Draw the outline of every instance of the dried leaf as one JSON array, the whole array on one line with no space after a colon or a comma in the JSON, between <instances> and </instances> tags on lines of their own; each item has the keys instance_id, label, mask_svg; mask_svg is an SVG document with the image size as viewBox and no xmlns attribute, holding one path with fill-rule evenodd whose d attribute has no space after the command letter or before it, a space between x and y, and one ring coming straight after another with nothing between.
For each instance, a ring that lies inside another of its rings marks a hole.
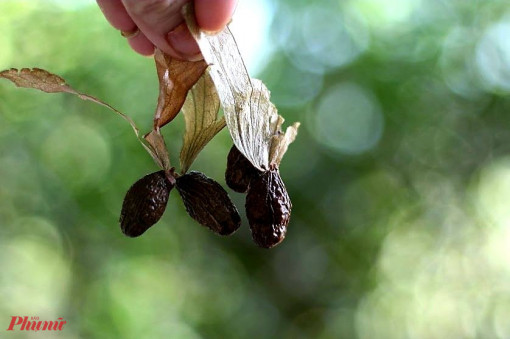
<instances>
[{"instance_id":1,"label":"dried leaf","mask_svg":"<svg viewBox=\"0 0 510 339\"><path fill-rule=\"evenodd\" d=\"M36 68L31 69L25 68L18 70L12 67L11 69L0 72L0 76L5 78L15 83L17 87L32 88L37 89L49 93L66 92L76 94L76 92L66 84L65 80L59 76L48 72L42 69Z\"/></svg>"},{"instance_id":2,"label":"dried leaf","mask_svg":"<svg viewBox=\"0 0 510 339\"><path fill-rule=\"evenodd\" d=\"M204 147L225 125L225 120L223 116L219 117L219 98L211 78L208 71L206 71L189 93L182 109L184 115L186 128L183 140L183 144L180 155L181 173L186 173L198 154Z\"/></svg>"},{"instance_id":3,"label":"dried leaf","mask_svg":"<svg viewBox=\"0 0 510 339\"><path fill-rule=\"evenodd\" d=\"M272 161L277 161L274 165L278 165L290 142L294 140L298 125L294 125L288 136L280 130L282 119L278 114L276 109L270 100L270 92L260 80L250 79L235 41L228 27L216 34L211 34L201 31L195 21L192 4L187 4L184 8L184 16L190 31L197 42L204 58L209 65L211 77L217 89L224 112L226 123L235 145L244 156L259 170L268 170Z\"/></svg>"},{"instance_id":4,"label":"dried leaf","mask_svg":"<svg viewBox=\"0 0 510 339\"><path fill-rule=\"evenodd\" d=\"M289 145L294 141L297 135L300 124L301 123L297 122L287 128L285 133L281 133L281 125L284 120L281 116L277 125L277 133L273 137L271 144L269 159L270 159L270 164L276 164L278 167L284 155L287 150Z\"/></svg>"},{"instance_id":5,"label":"dried leaf","mask_svg":"<svg viewBox=\"0 0 510 339\"><path fill-rule=\"evenodd\" d=\"M150 132L143 137L145 143L143 143L144 146L159 167L165 170L171 170L171 164L169 159L169 155L167 149L164 139L160 132L159 128Z\"/></svg>"},{"instance_id":6,"label":"dried leaf","mask_svg":"<svg viewBox=\"0 0 510 339\"><path fill-rule=\"evenodd\" d=\"M207 63L203 60L195 62L187 61L182 61L174 59L157 49L154 56L158 75L160 92L159 91L158 103L154 118L154 129L160 128L172 121L179 112L186 98L187 93L202 75L207 67Z\"/></svg>"},{"instance_id":7,"label":"dried leaf","mask_svg":"<svg viewBox=\"0 0 510 339\"><path fill-rule=\"evenodd\" d=\"M105 102L94 97L77 91L68 85L64 79L57 75L42 69L36 68L23 68L20 70L13 68L0 72L0 78L4 78L9 80L14 83L17 87L30 88L36 89L48 93L59 93L63 92L76 95L82 99L85 100L91 101L108 108L119 115L130 124L139 139L139 131L136 125L132 119Z\"/></svg>"},{"instance_id":8,"label":"dried leaf","mask_svg":"<svg viewBox=\"0 0 510 339\"><path fill-rule=\"evenodd\" d=\"M170 168L168 157L162 154L161 143L164 145L164 141L160 140L157 136L152 136L146 141L140 138L139 130L132 119L105 102L94 97L77 91L67 84L64 79L57 75L42 69L36 68L23 68L20 70L14 68L0 72L0 78L4 78L14 83L17 87L30 88L36 89L48 93L68 93L73 94L84 100L90 101L108 108L116 113L129 123L133 129L136 136L142 145L149 153L162 169L166 169Z\"/></svg>"}]
</instances>

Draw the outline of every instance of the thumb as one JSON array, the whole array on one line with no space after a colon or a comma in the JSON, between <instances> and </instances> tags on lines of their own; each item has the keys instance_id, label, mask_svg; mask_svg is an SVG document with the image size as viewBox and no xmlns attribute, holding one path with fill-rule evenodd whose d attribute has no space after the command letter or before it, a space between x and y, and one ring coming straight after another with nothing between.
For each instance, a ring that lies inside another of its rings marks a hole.
<instances>
[{"instance_id":1,"label":"thumb","mask_svg":"<svg viewBox=\"0 0 510 339\"><path fill-rule=\"evenodd\" d=\"M181 8L188 0L121 0L127 12L136 25L140 30L155 46L173 57L180 59L187 59L196 58L201 55L199 49L189 32L185 26L179 26L183 21L181 13Z\"/></svg>"},{"instance_id":2,"label":"thumb","mask_svg":"<svg viewBox=\"0 0 510 339\"><path fill-rule=\"evenodd\" d=\"M198 25L204 30L214 32L222 30L226 24L230 21L237 4L237 0L195 0L194 3L195 14Z\"/></svg>"},{"instance_id":3,"label":"thumb","mask_svg":"<svg viewBox=\"0 0 510 339\"><path fill-rule=\"evenodd\" d=\"M181 10L182 6L190 0L121 0L127 12L143 34L158 48L164 52L176 58L189 60L202 59L199 48L183 21ZM217 31L222 29L229 21L235 8L237 0L195 0L195 13L197 22L202 29L210 31Z\"/></svg>"}]
</instances>

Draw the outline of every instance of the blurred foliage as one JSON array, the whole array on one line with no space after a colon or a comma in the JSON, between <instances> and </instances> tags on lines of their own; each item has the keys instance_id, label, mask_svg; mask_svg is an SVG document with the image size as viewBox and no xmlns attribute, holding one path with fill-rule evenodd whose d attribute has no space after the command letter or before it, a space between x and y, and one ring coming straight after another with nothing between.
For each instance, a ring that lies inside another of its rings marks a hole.
<instances>
[{"instance_id":1,"label":"blurred foliage","mask_svg":"<svg viewBox=\"0 0 510 339\"><path fill-rule=\"evenodd\" d=\"M221 239L189 218L174 191L161 222L137 240L124 237L119 230L118 219L124 193L134 181L156 168L123 121L105 109L68 95L51 95L15 88L4 80L0 84L0 322L7 325L11 315L38 316L42 319L66 318L65 338L247 338L510 338L510 132L508 126L510 107L510 16L507 0L381 0L241 2L232 26L256 73L272 91L273 99L288 122L303 121L301 132L282 163L281 172L295 206L286 241L270 251L259 249L252 243L247 223L233 236ZM93 1L22 1L0 1L0 67L41 67L61 75L77 89L105 100L135 119L143 130L149 129L157 95L157 83L153 61L132 53L117 31L110 28ZM202 152L193 167L223 183L226 155L232 142L225 130ZM181 116L164 130L173 162L177 164L184 123ZM244 196L230 192L243 214ZM246 10L244 6L263 8L259 12ZM249 20L257 12L264 20Z\"/></svg>"}]
</instances>

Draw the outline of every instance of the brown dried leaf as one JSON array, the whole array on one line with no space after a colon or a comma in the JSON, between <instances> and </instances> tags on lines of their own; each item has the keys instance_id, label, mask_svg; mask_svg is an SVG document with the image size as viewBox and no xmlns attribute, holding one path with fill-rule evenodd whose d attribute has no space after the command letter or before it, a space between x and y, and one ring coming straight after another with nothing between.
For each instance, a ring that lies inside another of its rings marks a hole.
<instances>
[{"instance_id":1,"label":"brown dried leaf","mask_svg":"<svg viewBox=\"0 0 510 339\"><path fill-rule=\"evenodd\" d=\"M139 130L132 119L105 102L94 97L77 91L67 84L64 79L57 75L42 69L36 68L31 69L25 68L19 70L14 68L0 72L0 78L4 78L14 83L17 87L30 88L36 89L48 93L68 93L73 94L84 100L90 101L108 108L113 111L127 121L133 129L136 136L142 145L161 168L166 169L170 168L168 154L162 153L161 147L165 147L161 136L152 136L145 140L140 138Z\"/></svg>"},{"instance_id":2,"label":"brown dried leaf","mask_svg":"<svg viewBox=\"0 0 510 339\"><path fill-rule=\"evenodd\" d=\"M165 142L163 137L160 132L159 128L150 132L143 137L145 143L142 143L145 148L159 167L165 170L170 170L171 166L169 156Z\"/></svg>"},{"instance_id":3,"label":"brown dried leaf","mask_svg":"<svg viewBox=\"0 0 510 339\"><path fill-rule=\"evenodd\" d=\"M81 98L81 99L91 101L108 108L119 115L131 125L138 139L139 137L139 131L136 125L132 119L105 102L94 97L77 91L68 85L64 79L57 75L42 69L36 68L23 68L20 70L13 68L0 72L0 78L4 78L11 81L18 87L36 89L48 93L60 93L62 92L74 94Z\"/></svg>"},{"instance_id":4,"label":"brown dried leaf","mask_svg":"<svg viewBox=\"0 0 510 339\"><path fill-rule=\"evenodd\" d=\"M154 56L159 82L159 86L160 90L158 99L158 103L154 118L154 129L160 128L172 121L179 112L186 98L187 93L202 75L207 67L207 63L203 60L195 62L187 61L182 61L174 59L157 49Z\"/></svg>"},{"instance_id":5,"label":"brown dried leaf","mask_svg":"<svg viewBox=\"0 0 510 339\"><path fill-rule=\"evenodd\" d=\"M30 68L24 68L20 70L13 68L11 69L0 72L0 76L13 82L17 87L32 88L37 89L49 93L66 92L76 94L76 92L66 84L65 80L59 76L38 68L28 69Z\"/></svg>"},{"instance_id":6,"label":"brown dried leaf","mask_svg":"<svg viewBox=\"0 0 510 339\"><path fill-rule=\"evenodd\" d=\"M211 34L201 31L195 21L192 4L187 4L184 8L184 16L190 31L197 42L204 58L209 65L211 77L216 87L224 113L226 123L234 143L241 153L259 170L268 170L272 161L277 161L273 164L278 165L289 143L293 141L296 135L298 125L294 125L289 131L288 136L280 130L283 119L279 116L275 107L270 100L270 92L260 80L250 78L246 69L234 38L227 26L223 31L216 34Z\"/></svg>"},{"instance_id":7,"label":"brown dried leaf","mask_svg":"<svg viewBox=\"0 0 510 339\"><path fill-rule=\"evenodd\" d=\"M284 120L281 116L276 126L277 130L276 134L272 138L272 139L269 157L270 161L270 164L276 164L278 167L283 157L287 150L289 145L294 141L297 135L300 124L299 122L296 122L292 125L287 127L285 133L282 133L281 126Z\"/></svg>"},{"instance_id":8,"label":"brown dried leaf","mask_svg":"<svg viewBox=\"0 0 510 339\"><path fill-rule=\"evenodd\" d=\"M188 95L182 109L184 115L186 128L183 140L183 144L180 155L180 163L182 173L186 173L198 154L204 147L225 125L225 120L223 116L219 117L219 109L220 105L218 95L208 71L207 70L191 90Z\"/></svg>"}]
</instances>

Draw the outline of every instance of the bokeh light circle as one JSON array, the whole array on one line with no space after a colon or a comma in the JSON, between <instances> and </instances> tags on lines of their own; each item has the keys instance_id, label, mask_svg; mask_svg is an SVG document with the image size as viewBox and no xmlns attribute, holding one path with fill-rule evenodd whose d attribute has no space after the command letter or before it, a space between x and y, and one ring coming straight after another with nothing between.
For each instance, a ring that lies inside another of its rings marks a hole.
<instances>
[{"instance_id":1,"label":"bokeh light circle","mask_svg":"<svg viewBox=\"0 0 510 339\"><path fill-rule=\"evenodd\" d=\"M479 73L488 89L495 91L501 91L510 92L510 22L500 22L489 27L479 42L476 51L476 60Z\"/></svg>"},{"instance_id":2,"label":"bokeh light circle","mask_svg":"<svg viewBox=\"0 0 510 339\"><path fill-rule=\"evenodd\" d=\"M349 154L359 154L367 151L373 148L381 138L384 127L384 119L378 103L374 96L365 89L353 83L341 83L329 89L319 100L316 110L312 114L313 135L319 143L327 147L340 153Z\"/></svg>"},{"instance_id":3,"label":"bokeh light circle","mask_svg":"<svg viewBox=\"0 0 510 339\"><path fill-rule=\"evenodd\" d=\"M41 157L44 164L58 176L62 179L64 183L75 188L90 185L96 186L102 179L109 170L111 161L111 148L108 142L100 132L100 126L90 126L80 118L74 117L63 120L41 144Z\"/></svg>"}]
</instances>

